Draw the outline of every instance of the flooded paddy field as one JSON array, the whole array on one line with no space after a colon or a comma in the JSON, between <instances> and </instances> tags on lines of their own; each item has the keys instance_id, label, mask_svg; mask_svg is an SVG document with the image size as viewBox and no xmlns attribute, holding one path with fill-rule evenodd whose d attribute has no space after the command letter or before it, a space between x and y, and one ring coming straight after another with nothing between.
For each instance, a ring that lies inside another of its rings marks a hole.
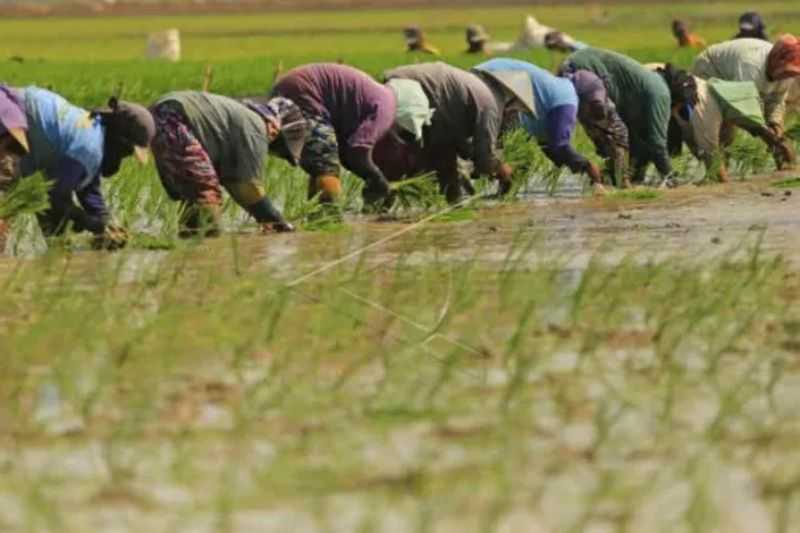
<instances>
[{"instance_id":1,"label":"flooded paddy field","mask_svg":"<svg viewBox=\"0 0 800 533\"><path fill-rule=\"evenodd\" d=\"M778 186L798 173L771 174L772 160L760 142L740 135L733 147L732 184L687 185L671 190L646 187L594 197L575 179L530 183L515 198L478 199L454 210L439 204L380 216L360 214L358 181L347 175L344 224L314 225L303 173L269 159L265 174L267 192L301 230L291 235L260 235L238 207L226 203L224 236L199 242L176 239L178 207L167 199L153 167L126 166L104 186L114 217L134 235L130 247L116 253L92 252L85 238L45 244L31 215L15 220L7 257L0 258L0 532L10 532L506 532L656 532L785 533L800 531L800 413L800 189ZM745 4L675 4L529 7L259 13L219 16L2 19L0 74L9 84L49 86L85 108L102 105L113 91L145 105L172 88L200 88L211 64L211 90L233 96L265 94L277 70L312 61L344 61L377 76L388 68L417 60L403 51L401 28L421 22L447 62L467 68L484 59L463 54L464 27L479 20L499 40L513 41L528 13L591 44L620 50L640 60L690 65L695 51L676 48L668 27L679 12L710 42L728 38ZM146 33L169 27L182 31L184 61L155 65L142 59ZM774 32L799 32L797 11L787 2L760 2L758 7ZM538 179L555 173L537 147L527 148L521 165ZM516 56L551 69L565 56L536 49ZM699 179L697 167L685 153L672 161L686 181ZM594 154L589 139L579 130L575 144L579 153Z\"/></svg>"},{"instance_id":2,"label":"flooded paddy field","mask_svg":"<svg viewBox=\"0 0 800 533\"><path fill-rule=\"evenodd\" d=\"M585 197L567 189L551 198L531 193L510 204L484 203L460 219L423 223L354 215L340 231L267 236L239 233L161 251L129 250L114 254L54 251L0 263L0 346L4 355L0 377L0 524L4 531L433 531L791 531L800 518L800 505L794 497L800 462L795 456L800 395L800 277L797 234L798 195L773 185L784 177L765 176L734 184L666 190L645 201L623 196Z\"/></svg>"}]
</instances>

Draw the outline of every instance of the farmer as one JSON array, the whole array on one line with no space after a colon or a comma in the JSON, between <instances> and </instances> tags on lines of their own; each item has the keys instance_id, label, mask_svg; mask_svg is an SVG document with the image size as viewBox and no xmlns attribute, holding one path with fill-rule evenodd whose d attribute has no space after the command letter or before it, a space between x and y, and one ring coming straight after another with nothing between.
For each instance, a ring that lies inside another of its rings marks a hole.
<instances>
[{"instance_id":1,"label":"farmer","mask_svg":"<svg viewBox=\"0 0 800 533\"><path fill-rule=\"evenodd\" d=\"M94 234L93 247L112 249L124 246L128 240L126 232L110 222L110 214L101 191L101 177L110 177L117 173L124 158L133 154L141 161L146 161L146 150L154 134L153 119L144 107L112 98L107 107L90 112L73 105L57 94L36 87L14 88L2 85L0 89L0 154L6 184L41 171L52 184L49 193L49 207L37 216L40 227L46 237L62 235L69 227L75 231L88 231ZM77 197L80 207L74 203L73 196ZM8 226L2 222L2 231Z\"/></svg>"},{"instance_id":2,"label":"farmer","mask_svg":"<svg viewBox=\"0 0 800 533\"><path fill-rule=\"evenodd\" d=\"M594 184L599 184L602 177L600 169L572 147L571 140L577 124L578 96L572 83L532 64L515 59L499 58L490 60L474 67L473 71L496 83L513 87L520 83L526 92L532 94L532 98L522 99L527 106L520 115L521 126L530 136L536 140L547 157L558 167L566 166L574 173L587 173Z\"/></svg>"},{"instance_id":3,"label":"farmer","mask_svg":"<svg viewBox=\"0 0 800 533\"><path fill-rule=\"evenodd\" d=\"M695 106L673 109L673 116L680 128L682 139L689 147L692 153L705 164L709 173L713 172L721 182L729 181L728 175L721 151L733 141L734 126L764 140L772 150L775 141L768 128L762 110L758 90L753 82L730 82L717 79L705 80L696 77L697 99Z\"/></svg>"},{"instance_id":4,"label":"farmer","mask_svg":"<svg viewBox=\"0 0 800 533\"><path fill-rule=\"evenodd\" d=\"M581 70L587 70L592 72L603 80L609 95L628 131L632 180L638 183L644 180L649 163L653 162L664 181L671 177L672 167L667 146L667 132L670 115L671 101L669 89L659 75L646 69L631 58L611 51L595 48L587 48L576 52L567 57L559 70L562 76Z\"/></svg>"},{"instance_id":5,"label":"farmer","mask_svg":"<svg viewBox=\"0 0 800 533\"><path fill-rule=\"evenodd\" d=\"M794 78L800 77L800 40L790 35L784 35L774 45L763 40L749 38L732 40L711 46L697 57L692 68L692 73L700 78L707 79L715 78L728 81L748 81L754 83L761 97L764 115L770 135L770 140L765 139L771 147L776 164L780 168L785 168L793 165L795 158L790 141L785 137L784 122L787 96ZM733 134L729 124L722 133L723 138Z\"/></svg>"},{"instance_id":6,"label":"farmer","mask_svg":"<svg viewBox=\"0 0 800 533\"><path fill-rule=\"evenodd\" d=\"M609 97L604 82L593 72L586 70L578 70L564 75L573 85L579 100L578 119L589 137L593 142L597 152L606 162L606 175L611 179L612 183L618 186L629 185L629 180L627 175L629 146L628 129L617 112L615 104Z\"/></svg>"},{"instance_id":7,"label":"farmer","mask_svg":"<svg viewBox=\"0 0 800 533\"><path fill-rule=\"evenodd\" d=\"M739 17L739 31L732 39L750 38L759 39L766 41L769 41L766 31L765 23L760 15L756 12L746 12Z\"/></svg>"},{"instance_id":8,"label":"farmer","mask_svg":"<svg viewBox=\"0 0 800 533\"><path fill-rule=\"evenodd\" d=\"M468 47L465 53L472 54L484 54L488 53L486 46L487 43L491 38L482 25L470 25L466 31L466 40Z\"/></svg>"},{"instance_id":9,"label":"farmer","mask_svg":"<svg viewBox=\"0 0 800 533\"><path fill-rule=\"evenodd\" d=\"M685 47L702 49L706 47L706 41L696 34L690 32L687 23L681 20L675 19L672 23L672 32L678 43L678 47Z\"/></svg>"},{"instance_id":10,"label":"farmer","mask_svg":"<svg viewBox=\"0 0 800 533\"><path fill-rule=\"evenodd\" d=\"M320 63L295 68L278 80L272 91L273 95L288 98L298 105L308 122L309 130L299 165L309 174L309 197L320 195L320 200L326 202L336 201L341 195L340 173L342 165L365 181L363 195L365 202L375 204L383 202L390 193L388 181L373 159L374 146L385 136L405 131L412 137L409 141L414 142L421 136L422 124L430 118L429 103L418 83L392 87L379 84L365 73L349 66ZM393 127L399 118L397 130Z\"/></svg>"},{"instance_id":11,"label":"farmer","mask_svg":"<svg viewBox=\"0 0 800 533\"><path fill-rule=\"evenodd\" d=\"M422 29L418 26L415 25L404 28L403 33L408 52L420 52L437 56L441 54L435 46L430 45Z\"/></svg>"},{"instance_id":12,"label":"farmer","mask_svg":"<svg viewBox=\"0 0 800 533\"><path fill-rule=\"evenodd\" d=\"M222 205L222 188L226 189L233 199L261 225L262 231L288 232L295 230L265 195L262 180L264 160L271 148L296 165L303 147L307 126L298 107L285 98L276 98L261 102L253 101L240 102L224 96L196 91L180 91L161 96L151 108L157 130L152 147L160 179L169 197L184 204L180 232L181 237L218 235Z\"/></svg>"},{"instance_id":13,"label":"farmer","mask_svg":"<svg viewBox=\"0 0 800 533\"><path fill-rule=\"evenodd\" d=\"M463 183L460 177L458 158L473 162L475 175L486 175L499 179L501 190L509 190L512 170L502 159L498 146L504 116L527 109L520 99L502 84L440 62L399 67L385 72L385 78L389 84L396 80L414 80L421 85L434 111L429 126L424 128L421 145L408 143L399 146L387 137L379 144L377 157L380 165L392 179L433 171L437 174L441 190L451 204L461 200Z\"/></svg>"}]
</instances>

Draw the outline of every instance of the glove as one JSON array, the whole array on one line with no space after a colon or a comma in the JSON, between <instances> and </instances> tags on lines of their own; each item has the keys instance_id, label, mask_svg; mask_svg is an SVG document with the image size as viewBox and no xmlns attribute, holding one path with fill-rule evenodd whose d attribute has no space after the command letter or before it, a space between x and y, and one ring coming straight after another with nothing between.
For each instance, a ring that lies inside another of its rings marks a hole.
<instances>
[{"instance_id":1,"label":"glove","mask_svg":"<svg viewBox=\"0 0 800 533\"><path fill-rule=\"evenodd\" d=\"M376 204L382 204L389 196L391 191L388 182L384 181L374 181L366 185L362 192L362 197L365 203L369 205Z\"/></svg>"},{"instance_id":2,"label":"glove","mask_svg":"<svg viewBox=\"0 0 800 533\"><path fill-rule=\"evenodd\" d=\"M96 250L101 250L114 251L125 247L129 239L128 232L122 227L112 224L107 224L102 233L96 233L92 241L92 248Z\"/></svg>"},{"instance_id":3,"label":"glove","mask_svg":"<svg viewBox=\"0 0 800 533\"><path fill-rule=\"evenodd\" d=\"M261 223L261 234L280 233L295 232L296 230L295 226L288 222L270 222L266 223Z\"/></svg>"}]
</instances>

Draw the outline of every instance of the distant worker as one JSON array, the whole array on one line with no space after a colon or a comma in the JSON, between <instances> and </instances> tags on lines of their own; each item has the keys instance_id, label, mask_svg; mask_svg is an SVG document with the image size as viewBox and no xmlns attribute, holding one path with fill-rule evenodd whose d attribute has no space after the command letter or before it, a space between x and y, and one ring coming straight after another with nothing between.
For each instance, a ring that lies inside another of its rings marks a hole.
<instances>
[{"instance_id":1,"label":"distant worker","mask_svg":"<svg viewBox=\"0 0 800 533\"><path fill-rule=\"evenodd\" d=\"M394 179L432 172L436 173L441 191L450 203L457 203L462 197L465 185L459 172L458 159L470 161L474 164L474 173L498 180L501 193L510 189L511 167L504 162L498 146L503 126L503 116L527 109L514 93L498 83L488 82L476 74L439 62L398 67L385 72L385 79L389 82L400 79L418 81L426 94L433 112L430 124L423 129L422 142L400 146L388 140L380 144L380 163Z\"/></svg>"},{"instance_id":2,"label":"distant worker","mask_svg":"<svg viewBox=\"0 0 800 533\"><path fill-rule=\"evenodd\" d=\"M751 38L769 41L765 24L761 16L756 12L746 12L739 17L739 32L733 37L734 39Z\"/></svg>"},{"instance_id":3,"label":"distant worker","mask_svg":"<svg viewBox=\"0 0 800 533\"><path fill-rule=\"evenodd\" d=\"M482 25L470 25L466 31L466 39L468 47L465 53L474 54L482 54L487 53L486 44L491 38Z\"/></svg>"},{"instance_id":4,"label":"distant worker","mask_svg":"<svg viewBox=\"0 0 800 533\"><path fill-rule=\"evenodd\" d=\"M599 168L574 149L571 142L577 125L578 97L574 87L569 81L555 76L548 71L537 66L520 60L499 57L475 66L473 71L500 84L515 88L527 82L518 92L524 91L532 95L532 106L528 104L519 117L521 127L531 138L535 139L546 156L557 167L567 166L572 172L588 174L593 184L600 184L602 176Z\"/></svg>"},{"instance_id":5,"label":"distant worker","mask_svg":"<svg viewBox=\"0 0 800 533\"><path fill-rule=\"evenodd\" d=\"M678 47L686 47L702 49L706 47L706 41L696 34L690 32L687 23L681 20L675 19L672 24L672 32L678 43Z\"/></svg>"},{"instance_id":6,"label":"distant worker","mask_svg":"<svg viewBox=\"0 0 800 533\"><path fill-rule=\"evenodd\" d=\"M552 31L545 35L544 45L547 49L564 53L570 53L587 47L586 44L576 40L570 36L560 31Z\"/></svg>"},{"instance_id":7,"label":"distant worker","mask_svg":"<svg viewBox=\"0 0 800 533\"><path fill-rule=\"evenodd\" d=\"M294 165L299 160L307 127L299 108L284 97L260 103L252 102L247 105L228 97L199 91L179 91L162 96L151 108L158 129L152 147L159 176L169 197L184 204L180 228L180 237L219 235L223 202L222 189L226 189L235 202L259 223L263 232L284 232L295 230L265 195L263 184L264 161L271 149L290 155Z\"/></svg>"},{"instance_id":8,"label":"distant worker","mask_svg":"<svg viewBox=\"0 0 800 533\"><path fill-rule=\"evenodd\" d=\"M287 72L273 87L272 95L288 98L300 107L309 125L307 137L299 165L309 176L309 198L319 194L322 202L336 202L341 196L341 166L366 181L362 194L366 204L379 204L389 197L390 189L384 172L375 164L372 151L381 139L395 130L395 126L416 138L421 135L422 125L430 116L430 104L418 84L403 84L393 87L379 84L364 72L348 66L327 63L300 66Z\"/></svg>"},{"instance_id":9,"label":"distant worker","mask_svg":"<svg viewBox=\"0 0 800 533\"><path fill-rule=\"evenodd\" d=\"M403 33L407 47L407 52L420 52L438 56L440 54L439 50L428 42L426 36L421 28L415 25L404 28Z\"/></svg>"},{"instance_id":10,"label":"distant worker","mask_svg":"<svg viewBox=\"0 0 800 533\"><path fill-rule=\"evenodd\" d=\"M126 157L133 155L143 163L147 158L147 149L156 129L149 113L143 106L111 98L107 107L90 111L74 106L57 94L37 87L16 88L0 85L0 157L3 173L12 176L0 180L7 185L41 171L52 185L49 191L49 207L37 216L40 228L46 237L59 236L69 229L80 232L87 231L95 235L92 245L97 248L114 249L127 244L127 232L113 223L101 190L101 178L115 175ZM73 196L77 197L80 206L74 204ZM0 222L4 230L8 225Z\"/></svg>"},{"instance_id":11,"label":"distant worker","mask_svg":"<svg viewBox=\"0 0 800 533\"><path fill-rule=\"evenodd\" d=\"M580 70L589 70L604 81L607 91L628 131L629 136L630 164L632 171L631 179L635 183L643 183L649 163L654 163L664 182L672 176L672 166L667 144L667 135L671 105L671 98L669 89L660 76L627 56L607 50L595 48L588 48L576 52L567 57L559 70L560 75L568 75Z\"/></svg>"},{"instance_id":12,"label":"distant worker","mask_svg":"<svg viewBox=\"0 0 800 533\"><path fill-rule=\"evenodd\" d=\"M516 52L540 48L545 48L556 51L571 52L587 47L585 43L578 41L569 35L555 28L541 24L534 16L527 16L524 22L518 38L515 42L491 42L486 45L486 49L492 53Z\"/></svg>"},{"instance_id":13,"label":"distant worker","mask_svg":"<svg viewBox=\"0 0 800 533\"><path fill-rule=\"evenodd\" d=\"M692 68L692 73L701 78L709 80L713 78L729 81L748 81L754 83L761 97L764 116L771 138L768 142L773 150L773 156L779 169L793 166L796 158L790 142L786 137L784 127L787 95L795 78L800 77L800 40L790 35L785 35L774 44L763 40L748 38L732 40L711 46L697 57Z\"/></svg>"}]
</instances>

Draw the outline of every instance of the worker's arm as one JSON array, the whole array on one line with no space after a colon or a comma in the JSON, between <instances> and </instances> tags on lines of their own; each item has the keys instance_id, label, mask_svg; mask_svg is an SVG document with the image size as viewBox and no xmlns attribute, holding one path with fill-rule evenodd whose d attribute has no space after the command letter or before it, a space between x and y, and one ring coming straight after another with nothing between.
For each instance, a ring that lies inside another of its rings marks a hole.
<instances>
[{"instance_id":1,"label":"worker's arm","mask_svg":"<svg viewBox=\"0 0 800 533\"><path fill-rule=\"evenodd\" d=\"M663 178L672 173L672 166L667 147L667 132L671 110L669 93L665 93L648 98L643 109L644 133L643 144L646 148L646 158L640 162L646 164L646 159L652 161Z\"/></svg>"},{"instance_id":2,"label":"worker's arm","mask_svg":"<svg viewBox=\"0 0 800 533\"><path fill-rule=\"evenodd\" d=\"M279 211L265 194L263 187L261 186L259 178L253 178L253 179L226 185L226 187L235 201L244 209L260 224L266 229L268 227L280 232L289 231L293 231L294 227L284 218L283 214Z\"/></svg>"},{"instance_id":3,"label":"worker's arm","mask_svg":"<svg viewBox=\"0 0 800 533\"><path fill-rule=\"evenodd\" d=\"M474 173L480 175L493 176L503 163L497 146L500 135L502 118L495 106L488 106L479 109L473 133L473 153Z\"/></svg>"},{"instance_id":4,"label":"worker's arm","mask_svg":"<svg viewBox=\"0 0 800 533\"><path fill-rule=\"evenodd\" d=\"M74 231L90 231L95 234L104 232L107 214L105 203L99 190L90 189L81 201L83 205L89 205L92 212L88 212L83 208L76 206L73 201L73 193L77 192L81 185L85 181L86 171L82 164L68 157L63 157L58 163L55 170L50 176L54 183L48 193L51 206L38 218L43 222L42 227L44 233L49 236L62 234L70 223Z\"/></svg>"},{"instance_id":5,"label":"worker's arm","mask_svg":"<svg viewBox=\"0 0 800 533\"><path fill-rule=\"evenodd\" d=\"M547 139L541 144L545 155L557 166L567 166L572 172L587 172L591 166L589 160L574 149L571 144L572 137L577 121L577 107L573 105L563 105L550 110L546 117L546 125Z\"/></svg>"},{"instance_id":6,"label":"worker's arm","mask_svg":"<svg viewBox=\"0 0 800 533\"><path fill-rule=\"evenodd\" d=\"M346 155L345 163L348 169L363 179L366 183L364 190L364 196L368 201L373 202L381 200L387 197L390 191L389 184L382 172L374 162L372 156L373 146L357 146L349 149Z\"/></svg>"},{"instance_id":7,"label":"worker's arm","mask_svg":"<svg viewBox=\"0 0 800 533\"><path fill-rule=\"evenodd\" d=\"M788 93L788 85L783 82L779 82L774 89L762 95L764 102L764 111L768 127L779 137L783 136L784 119L786 108L786 100Z\"/></svg>"}]
</instances>

